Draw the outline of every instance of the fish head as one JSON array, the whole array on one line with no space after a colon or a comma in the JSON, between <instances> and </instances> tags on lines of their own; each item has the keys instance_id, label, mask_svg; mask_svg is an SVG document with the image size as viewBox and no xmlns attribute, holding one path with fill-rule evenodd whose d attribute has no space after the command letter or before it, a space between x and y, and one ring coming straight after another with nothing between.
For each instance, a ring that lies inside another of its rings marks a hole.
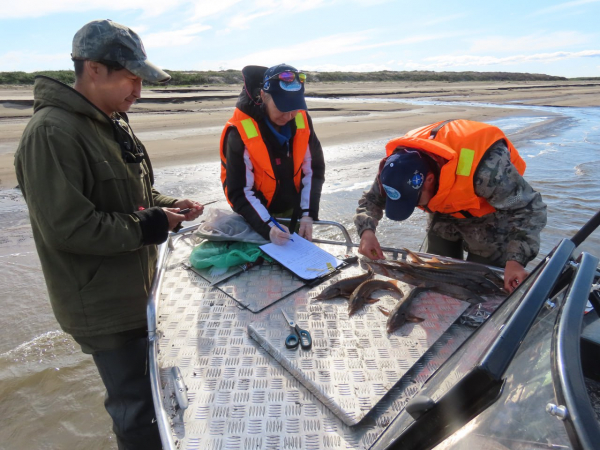
<instances>
[{"instance_id":1,"label":"fish head","mask_svg":"<svg viewBox=\"0 0 600 450\"><path fill-rule=\"evenodd\" d=\"M424 321L425 319L415 316L408 312L404 312L400 311L395 314L390 315L386 324L388 333L391 334L398 329L408 322L413 323L419 323Z\"/></svg>"},{"instance_id":2,"label":"fish head","mask_svg":"<svg viewBox=\"0 0 600 450\"><path fill-rule=\"evenodd\" d=\"M387 331L390 335L391 334L406 323L406 314L404 313L396 313L398 314L393 314L388 317L387 326Z\"/></svg>"},{"instance_id":3,"label":"fish head","mask_svg":"<svg viewBox=\"0 0 600 450\"><path fill-rule=\"evenodd\" d=\"M339 287L333 286L329 286L322 291L313 299L317 300L321 300L330 299L341 295L341 291Z\"/></svg>"}]
</instances>

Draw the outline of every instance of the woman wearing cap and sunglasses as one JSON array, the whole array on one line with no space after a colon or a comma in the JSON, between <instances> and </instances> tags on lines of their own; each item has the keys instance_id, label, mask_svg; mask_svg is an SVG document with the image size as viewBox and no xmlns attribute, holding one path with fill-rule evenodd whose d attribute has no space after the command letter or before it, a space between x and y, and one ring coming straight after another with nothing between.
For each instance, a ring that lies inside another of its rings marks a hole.
<instances>
[{"instance_id":1,"label":"woman wearing cap and sunglasses","mask_svg":"<svg viewBox=\"0 0 600 450\"><path fill-rule=\"evenodd\" d=\"M289 237L286 228L283 232L272 217L292 217L292 230L299 218L299 235L311 240L313 219L317 221L321 191L324 180L325 165L321 145L314 131L304 98L305 74L286 64L281 64L273 67L248 66L243 69L244 85L232 117L225 126L221 136L220 151L222 164L221 171L221 180L226 197L233 210L243 216L246 220L259 234L277 244L284 244Z\"/></svg>"}]
</instances>

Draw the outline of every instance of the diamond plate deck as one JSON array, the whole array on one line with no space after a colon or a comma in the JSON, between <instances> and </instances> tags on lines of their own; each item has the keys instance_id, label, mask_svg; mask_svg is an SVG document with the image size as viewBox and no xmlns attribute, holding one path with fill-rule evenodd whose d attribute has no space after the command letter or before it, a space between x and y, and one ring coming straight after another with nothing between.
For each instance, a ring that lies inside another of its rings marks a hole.
<instances>
[{"instance_id":1,"label":"diamond plate deck","mask_svg":"<svg viewBox=\"0 0 600 450\"><path fill-rule=\"evenodd\" d=\"M191 264L184 264L184 266L193 271L200 276L209 282L213 286L224 280L228 279L233 276L242 272L244 270L239 266L235 266L215 271L210 268L198 269L191 266Z\"/></svg>"},{"instance_id":2,"label":"diamond plate deck","mask_svg":"<svg viewBox=\"0 0 600 450\"><path fill-rule=\"evenodd\" d=\"M259 266L253 267L245 273L239 266L231 267L221 274L213 275L209 269L195 269L184 260L184 265L218 289L251 311L256 313L303 287L306 283L277 264L271 264L267 262ZM199 245L204 239L197 236L185 237L186 242L193 247Z\"/></svg>"},{"instance_id":3,"label":"diamond plate deck","mask_svg":"<svg viewBox=\"0 0 600 450\"><path fill-rule=\"evenodd\" d=\"M470 304L432 292L423 294L413 301L411 308L413 314L426 320L421 323L408 323L389 336L386 330L387 317L377 309L381 306L391 310L398 301L397 296L387 294L383 291L376 292L371 296L380 299L376 304L368 304L352 316L348 316L348 302L344 299L324 301L312 300L325 287L339 280L365 272L355 267L314 289L305 289L295 294L279 308L248 326L248 333L272 356L347 425L357 425L402 377L461 315ZM299 349L291 350L285 348L285 339L291 332L281 313L282 309L302 327L311 333L313 340L312 349L306 351ZM400 282L406 296L412 287ZM378 279L389 279L379 274Z\"/></svg>"},{"instance_id":4,"label":"diamond plate deck","mask_svg":"<svg viewBox=\"0 0 600 450\"><path fill-rule=\"evenodd\" d=\"M291 296L257 314L246 309L222 292L210 287L210 283L182 266L197 241L192 234L177 237L165 263L158 302L157 328L160 335L158 361L161 397L170 420L174 448L190 450L261 449L366 449L372 446L387 427L403 410L405 405L421 388L425 382L474 330L454 323L372 409L359 424L351 427L344 423L251 338L247 334L247 325L264 320L282 307L291 310L294 300ZM184 411L177 409L171 371L172 366L179 366L188 392L189 408ZM347 253L347 246L322 246L333 255ZM332 304L322 303L324 309Z\"/></svg>"},{"instance_id":5,"label":"diamond plate deck","mask_svg":"<svg viewBox=\"0 0 600 450\"><path fill-rule=\"evenodd\" d=\"M265 264L261 266L254 267L248 271L233 277L228 280L218 284L216 287L247 308L251 311L256 313L277 302L305 285L305 283L277 264Z\"/></svg>"}]
</instances>

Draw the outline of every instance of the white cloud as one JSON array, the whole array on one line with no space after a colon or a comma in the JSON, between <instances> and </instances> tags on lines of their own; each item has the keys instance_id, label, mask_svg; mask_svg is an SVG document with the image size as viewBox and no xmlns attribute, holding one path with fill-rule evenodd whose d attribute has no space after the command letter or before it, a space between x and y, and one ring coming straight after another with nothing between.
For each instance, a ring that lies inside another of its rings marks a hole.
<instances>
[{"instance_id":1,"label":"white cloud","mask_svg":"<svg viewBox=\"0 0 600 450\"><path fill-rule=\"evenodd\" d=\"M425 58L423 63L413 62L409 62L403 65L408 69L413 70L428 70L445 69L454 67L477 66L490 66L504 64L509 65L536 62L547 63L561 60L588 57L600 57L600 50L589 50L577 52L564 52L544 53L528 55L516 55L502 58L491 56L461 55L459 56L441 56Z\"/></svg>"},{"instance_id":2,"label":"white cloud","mask_svg":"<svg viewBox=\"0 0 600 450\"><path fill-rule=\"evenodd\" d=\"M436 35L432 34L412 35L399 40L368 43L372 38L375 30L365 30L349 33L340 33L282 47L276 47L259 51L228 61L227 68L238 69L248 64L270 66L283 62L306 67L303 61L313 61L317 58L353 52L354 53L364 50L370 50L383 47L398 46L433 40L447 39L450 35Z\"/></svg>"},{"instance_id":3,"label":"white cloud","mask_svg":"<svg viewBox=\"0 0 600 450\"><path fill-rule=\"evenodd\" d=\"M200 33L211 28L210 26L195 24L184 28L176 30L153 33L149 34L143 38L144 46L148 48L173 47L185 45L191 42Z\"/></svg>"},{"instance_id":4,"label":"white cloud","mask_svg":"<svg viewBox=\"0 0 600 450\"><path fill-rule=\"evenodd\" d=\"M87 11L98 10L120 11L129 10L141 10L147 16L156 16L173 8L186 0L171 0L167 2L163 0L123 0L115 2L108 2L104 0L88 0L84 2L80 0L23 0L11 3L10 7L6 7L0 8L0 19L31 17L41 17L49 14Z\"/></svg>"},{"instance_id":5,"label":"white cloud","mask_svg":"<svg viewBox=\"0 0 600 450\"><path fill-rule=\"evenodd\" d=\"M194 13L191 18L191 20L195 20L200 18L204 18L212 16L218 15L230 9L235 5L241 2L242 0L196 0L191 2L193 6Z\"/></svg>"},{"instance_id":6,"label":"white cloud","mask_svg":"<svg viewBox=\"0 0 600 450\"><path fill-rule=\"evenodd\" d=\"M429 19L424 21L422 25L424 26L428 26L439 25L439 24L457 20L467 16L465 13L460 13L456 14L450 15L445 16L443 15Z\"/></svg>"},{"instance_id":7,"label":"white cloud","mask_svg":"<svg viewBox=\"0 0 600 450\"><path fill-rule=\"evenodd\" d=\"M564 48L568 46L584 44L592 40L589 36L576 31L563 31L550 33L539 32L531 35L514 37L508 36L492 36L474 41L469 50L475 53L491 52L490 51L496 52L500 51L508 53L520 52L524 49L531 51L536 51L554 49L558 47Z\"/></svg>"},{"instance_id":8,"label":"white cloud","mask_svg":"<svg viewBox=\"0 0 600 450\"><path fill-rule=\"evenodd\" d=\"M339 71L346 72L374 72L388 70L394 70L391 64L387 63L382 64L366 63L364 64L350 64L346 65L326 64L313 64L303 65L300 69L308 71L331 72Z\"/></svg>"},{"instance_id":9,"label":"white cloud","mask_svg":"<svg viewBox=\"0 0 600 450\"><path fill-rule=\"evenodd\" d=\"M95 10L112 11L140 10L145 17L154 17L175 10L181 6L191 8L192 12L189 16L189 21L221 14L243 0L168 0L122 0L114 2L108 2L104 0L54 0L50 1L44 0L22 0L11 4L11 8L0 8L0 19L12 18L37 17L58 13L78 12Z\"/></svg>"},{"instance_id":10,"label":"white cloud","mask_svg":"<svg viewBox=\"0 0 600 450\"><path fill-rule=\"evenodd\" d=\"M250 14L242 14L234 16L228 23L228 29L240 30L241 29L246 29L250 27L250 23L256 19L272 14L272 11L263 11Z\"/></svg>"},{"instance_id":11,"label":"white cloud","mask_svg":"<svg viewBox=\"0 0 600 450\"><path fill-rule=\"evenodd\" d=\"M310 10L330 4L335 3L331 0L311 0L297 1L295 2L287 0L256 0L254 3L258 9L280 10L297 11Z\"/></svg>"},{"instance_id":12,"label":"white cloud","mask_svg":"<svg viewBox=\"0 0 600 450\"><path fill-rule=\"evenodd\" d=\"M382 4L391 2L391 0L353 0L353 2L362 6L374 6Z\"/></svg>"},{"instance_id":13,"label":"white cloud","mask_svg":"<svg viewBox=\"0 0 600 450\"><path fill-rule=\"evenodd\" d=\"M0 55L0 71L28 71L47 70L72 69L72 64L70 61L70 53L42 54L35 52L11 51Z\"/></svg>"},{"instance_id":14,"label":"white cloud","mask_svg":"<svg viewBox=\"0 0 600 450\"><path fill-rule=\"evenodd\" d=\"M345 33L328 36L287 46L279 47L258 51L244 56L240 58L229 61L228 67L233 68L240 68L249 64L269 66L284 62L292 64L298 64L298 62L320 57L327 56L354 51L357 47L356 46L364 42L369 36L370 32L359 32L355 33Z\"/></svg>"},{"instance_id":15,"label":"white cloud","mask_svg":"<svg viewBox=\"0 0 600 450\"><path fill-rule=\"evenodd\" d=\"M587 4L600 2L600 0L575 0L573 1L567 2L555 5L545 8L539 10L533 13L534 15L547 14L555 13L567 10L576 8L583 5Z\"/></svg>"},{"instance_id":16,"label":"white cloud","mask_svg":"<svg viewBox=\"0 0 600 450\"><path fill-rule=\"evenodd\" d=\"M275 14L280 16L285 14L289 15L328 6L335 3L335 1L329 0L306 0L300 1L278 0L256 0L253 6L246 10L235 15L227 24L228 28L238 29L247 29L251 22L259 18Z\"/></svg>"},{"instance_id":17,"label":"white cloud","mask_svg":"<svg viewBox=\"0 0 600 450\"><path fill-rule=\"evenodd\" d=\"M189 22L226 13L231 16L232 28L246 28L249 23L260 17L273 14L290 14L320 8L342 0L306 0L298 2L291 2L287 0L256 0L252 1L232 0L122 0L114 2L107 2L103 0L89 0L85 1L77 0L22 0L11 4L11 8L0 8L0 19L41 17L51 14L92 11L122 11L137 10L141 11L143 17L155 17L167 12L176 11L179 7L191 12L184 21Z\"/></svg>"}]
</instances>

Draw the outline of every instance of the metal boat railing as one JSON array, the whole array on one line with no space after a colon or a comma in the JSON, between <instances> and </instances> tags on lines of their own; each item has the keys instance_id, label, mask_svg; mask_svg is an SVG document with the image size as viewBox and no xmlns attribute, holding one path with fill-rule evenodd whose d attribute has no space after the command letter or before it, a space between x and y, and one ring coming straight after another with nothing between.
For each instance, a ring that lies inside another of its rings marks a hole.
<instances>
[{"instance_id":1,"label":"metal boat railing","mask_svg":"<svg viewBox=\"0 0 600 450\"><path fill-rule=\"evenodd\" d=\"M164 449L171 449L175 448L169 424L169 418L161 395L160 376L158 368L158 356L159 334L157 331L157 303L160 296L160 290L164 273L166 269L165 264L171 243L170 237L167 241L159 246L159 253L157 261L157 266L150 292L147 308L148 336L149 343L148 360L148 367L151 383L153 399L157 422L161 438L162 445Z\"/></svg>"}]
</instances>

